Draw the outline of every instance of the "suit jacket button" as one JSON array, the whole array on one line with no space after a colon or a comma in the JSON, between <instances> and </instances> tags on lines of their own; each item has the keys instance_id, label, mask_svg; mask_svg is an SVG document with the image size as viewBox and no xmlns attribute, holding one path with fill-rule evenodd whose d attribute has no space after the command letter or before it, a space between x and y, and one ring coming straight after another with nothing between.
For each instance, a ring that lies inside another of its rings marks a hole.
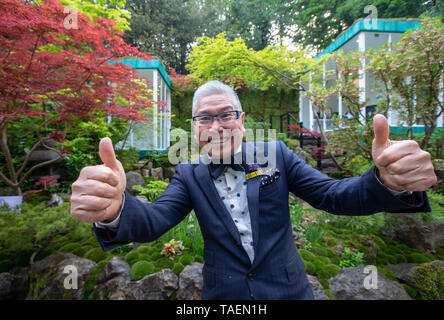
<instances>
[{"instance_id":1,"label":"suit jacket button","mask_svg":"<svg viewBox=\"0 0 444 320\"><path fill-rule=\"evenodd\" d=\"M248 279L251 280L253 280L254 276L254 274L253 273L249 273L248 275Z\"/></svg>"}]
</instances>

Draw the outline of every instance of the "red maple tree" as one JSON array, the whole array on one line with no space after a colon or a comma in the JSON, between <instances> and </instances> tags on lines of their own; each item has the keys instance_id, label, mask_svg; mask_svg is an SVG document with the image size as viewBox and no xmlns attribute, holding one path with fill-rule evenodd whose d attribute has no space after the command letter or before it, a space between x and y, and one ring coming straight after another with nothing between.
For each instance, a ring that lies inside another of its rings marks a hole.
<instances>
[{"instance_id":1,"label":"red maple tree","mask_svg":"<svg viewBox=\"0 0 444 320\"><path fill-rule=\"evenodd\" d=\"M46 139L65 136L68 125L73 119L94 119L94 117L110 115L122 117L128 120L145 120L143 110L152 106L146 87L136 74L135 70L120 63L109 63L129 56L149 60L153 58L124 43L122 32L113 28L115 21L107 19L96 19L92 21L85 15L77 12L77 28L67 28L65 22L68 15L57 0L43 0L40 4L18 0L1 0L0 5L0 158L4 159L5 165L0 173L0 179L7 185L14 189L17 194L21 194L20 186L29 174L39 167L53 163L60 158L51 160L27 168L29 158L33 151L40 147L56 151L62 158L62 152L45 144ZM30 117L46 129L36 133L38 141L25 156L19 168L15 168L8 141L8 125L25 117ZM58 133L48 134L48 126Z\"/></svg>"}]
</instances>

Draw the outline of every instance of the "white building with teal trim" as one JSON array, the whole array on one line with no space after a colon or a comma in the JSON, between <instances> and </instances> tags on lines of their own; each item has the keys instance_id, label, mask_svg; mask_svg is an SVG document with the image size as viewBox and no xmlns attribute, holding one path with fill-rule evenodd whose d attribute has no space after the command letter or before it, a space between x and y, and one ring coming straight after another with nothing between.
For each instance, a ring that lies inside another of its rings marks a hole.
<instances>
[{"instance_id":1,"label":"white building with teal trim","mask_svg":"<svg viewBox=\"0 0 444 320\"><path fill-rule=\"evenodd\" d=\"M165 153L170 144L171 114L171 94L172 84L166 72L162 66L159 60L155 59L151 60L135 59L123 59L118 61L137 70L136 73L149 79L148 88L152 90L153 101L163 102L164 106L153 103L153 107L149 110L148 117L148 125L136 122L129 122L132 128L129 134L127 141L125 142L124 149L131 147L135 148L139 151L142 158L146 155L147 152ZM120 142L116 144L116 148L121 148L124 143Z\"/></svg>"},{"instance_id":2,"label":"white building with teal trim","mask_svg":"<svg viewBox=\"0 0 444 320\"><path fill-rule=\"evenodd\" d=\"M399 39L407 30L416 28L422 24L418 21L376 20L359 20L344 32L331 44L316 57L319 58L327 54L340 50L345 54L351 51L366 51L371 48L378 49L384 44L388 42L396 43ZM371 115L381 98L379 93L372 90L375 83L375 79L373 75L365 72L365 62L362 68L359 72L358 84L359 88L360 101L367 101L364 114ZM330 115L335 114L341 117L347 117L347 108L341 96L330 96L327 103L330 108L330 112L322 113L318 112L321 121L321 125L325 132L333 130L331 123ZM300 99L299 121L303 121L303 126L312 130L319 130L310 100L301 94ZM335 83L334 75L328 76L328 71L336 68L332 60L328 60L323 63L323 80L324 86L329 87ZM391 128L391 132L401 132L400 126L404 124L399 120L395 111L391 111L388 116L388 121ZM414 133L424 132L424 126L420 124L415 124L413 128ZM442 128L444 115L438 120L438 128Z\"/></svg>"}]
</instances>

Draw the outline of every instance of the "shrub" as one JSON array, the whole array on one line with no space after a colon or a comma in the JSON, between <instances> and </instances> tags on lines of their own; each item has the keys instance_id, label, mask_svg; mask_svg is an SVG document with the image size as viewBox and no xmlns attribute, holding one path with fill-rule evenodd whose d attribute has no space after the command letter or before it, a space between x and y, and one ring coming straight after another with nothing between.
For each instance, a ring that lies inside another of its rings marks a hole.
<instances>
[{"instance_id":1,"label":"shrub","mask_svg":"<svg viewBox=\"0 0 444 320\"><path fill-rule=\"evenodd\" d=\"M307 228L305 233L306 237L309 242L314 243L322 241L323 231L323 229L321 225L317 224L310 224Z\"/></svg>"},{"instance_id":2,"label":"shrub","mask_svg":"<svg viewBox=\"0 0 444 320\"><path fill-rule=\"evenodd\" d=\"M94 249L90 249L85 255L85 258L93 261L97 263L104 259L109 255L101 249L99 248L92 248Z\"/></svg>"},{"instance_id":3,"label":"shrub","mask_svg":"<svg viewBox=\"0 0 444 320\"><path fill-rule=\"evenodd\" d=\"M130 276L131 280L138 280L149 274L153 273L155 269L155 267L153 263L146 261L138 261L131 267Z\"/></svg>"},{"instance_id":4,"label":"shrub","mask_svg":"<svg viewBox=\"0 0 444 320\"><path fill-rule=\"evenodd\" d=\"M184 265L183 264L179 262L180 263L175 263L173 267L172 272L176 274L177 275L178 275L183 271L184 267Z\"/></svg>"},{"instance_id":5,"label":"shrub","mask_svg":"<svg viewBox=\"0 0 444 320\"><path fill-rule=\"evenodd\" d=\"M414 272L414 281L419 290L422 299L427 300L444 300L444 261L437 260L432 262L424 264L416 268Z\"/></svg>"}]
</instances>

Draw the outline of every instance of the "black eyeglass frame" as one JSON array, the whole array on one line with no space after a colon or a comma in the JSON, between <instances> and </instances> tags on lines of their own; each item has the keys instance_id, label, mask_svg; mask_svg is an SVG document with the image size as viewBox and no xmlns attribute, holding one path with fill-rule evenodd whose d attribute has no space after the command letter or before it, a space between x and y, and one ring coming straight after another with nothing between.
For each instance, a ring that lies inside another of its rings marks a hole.
<instances>
[{"instance_id":1,"label":"black eyeglass frame","mask_svg":"<svg viewBox=\"0 0 444 320\"><path fill-rule=\"evenodd\" d=\"M226 111L213 115L204 114L206 115L200 115L192 117L193 122L198 121L199 118L204 117L210 117L214 119L222 114L232 113L236 113L236 120L238 120L240 116L243 112L238 110L228 110L230 111Z\"/></svg>"}]
</instances>

